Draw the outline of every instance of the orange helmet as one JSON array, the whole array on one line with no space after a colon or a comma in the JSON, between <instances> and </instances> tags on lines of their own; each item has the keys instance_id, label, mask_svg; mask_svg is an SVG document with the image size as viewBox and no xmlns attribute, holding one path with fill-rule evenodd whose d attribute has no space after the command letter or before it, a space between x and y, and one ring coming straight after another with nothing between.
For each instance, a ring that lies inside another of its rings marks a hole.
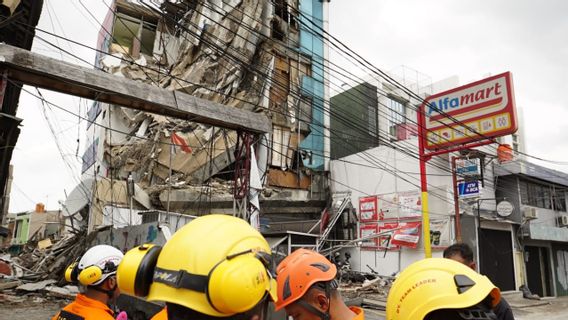
<instances>
[{"instance_id":1,"label":"orange helmet","mask_svg":"<svg viewBox=\"0 0 568 320\"><path fill-rule=\"evenodd\" d=\"M335 279L337 272L337 267L322 255L314 251L303 249L298 249L283 260L277 267L277 290L278 298L275 308L279 310L302 298L307 291L316 283L321 282L328 282Z\"/></svg>"}]
</instances>

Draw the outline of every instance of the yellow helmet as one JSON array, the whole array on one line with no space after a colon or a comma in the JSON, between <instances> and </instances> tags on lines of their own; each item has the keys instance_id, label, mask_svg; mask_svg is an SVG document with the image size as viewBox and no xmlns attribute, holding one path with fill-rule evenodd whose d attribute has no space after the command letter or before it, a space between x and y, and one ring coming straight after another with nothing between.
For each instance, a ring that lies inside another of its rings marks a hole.
<instances>
[{"instance_id":1,"label":"yellow helmet","mask_svg":"<svg viewBox=\"0 0 568 320\"><path fill-rule=\"evenodd\" d=\"M274 267L269 245L259 232L253 228L245 220L225 215L208 215L197 218L178 230L164 246L144 245L133 249L127 252L118 270L118 284L123 293L146 296L148 300L155 300L175 303L204 314L216 317L226 317L245 312L253 308L269 293L272 298L276 297L276 283L272 276Z\"/></svg>"},{"instance_id":2,"label":"yellow helmet","mask_svg":"<svg viewBox=\"0 0 568 320\"><path fill-rule=\"evenodd\" d=\"M449 259L437 258L431 258L416 262L409 266L400 274L391 287L387 300L386 315L386 320L416 320L423 319L432 312L440 310L464 310L478 305L488 299L492 308L500 301L500 291L488 278L479 274L465 265Z\"/></svg>"}]
</instances>

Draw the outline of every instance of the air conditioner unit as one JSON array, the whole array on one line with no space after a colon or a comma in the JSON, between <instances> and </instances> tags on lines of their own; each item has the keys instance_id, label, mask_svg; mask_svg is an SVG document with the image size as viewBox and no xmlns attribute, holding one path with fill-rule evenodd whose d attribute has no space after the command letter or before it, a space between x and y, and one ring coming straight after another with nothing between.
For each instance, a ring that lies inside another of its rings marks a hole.
<instances>
[{"instance_id":1,"label":"air conditioner unit","mask_svg":"<svg viewBox=\"0 0 568 320\"><path fill-rule=\"evenodd\" d=\"M558 217L558 225L561 227L568 227L568 215L562 215Z\"/></svg>"},{"instance_id":2,"label":"air conditioner unit","mask_svg":"<svg viewBox=\"0 0 568 320\"><path fill-rule=\"evenodd\" d=\"M532 207L525 207L524 210L523 214L525 219L529 220L530 219L537 219L538 217L538 212L536 208Z\"/></svg>"}]
</instances>

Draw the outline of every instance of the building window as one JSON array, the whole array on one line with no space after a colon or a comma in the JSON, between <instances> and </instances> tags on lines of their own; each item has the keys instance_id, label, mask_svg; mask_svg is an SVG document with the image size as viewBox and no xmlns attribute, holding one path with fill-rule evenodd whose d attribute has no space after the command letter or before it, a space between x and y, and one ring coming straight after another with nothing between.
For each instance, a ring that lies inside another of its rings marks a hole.
<instances>
[{"instance_id":1,"label":"building window","mask_svg":"<svg viewBox=\"0 0 568 320\"><path fill-rule=\"evenodd\" d=\"M377 111L376 107L371 106L367 106L367 111L368 133L372 136L377 136Z\"/></svg>"},{"instance_id":2,"label":"building window","mask_svg":"<svg viewBox=\"0 0 568 320\"><path fill-rule=\"evenodd\" d=\"M85 151L82 157L82 173L83 173L91 167L96 161L97 152L99 140L98 137Z\"/></svg>"},{"instance_id":3,"label":"building window","mask_svg":"<svg viewBox=\"0 0 568 320\"><path fill-rule=\"evenodd\" d=\"M122 13L118 13L114 24L113 37L114 50L111 46L111 51L120 52L129 55L131 54L135 56L140 52L147 55L152 55L156 31L156 25L152 23L126 15Z\"/></svg>"},{"instance_id":4,"label":"building window","mask_svg":"<svg viewBox=\"0 0 568 320\"><path fill-rule=\"evenodd\" d=\"M554 190L551 186L527 181L520 181L521 202L522 204L541 208L566 212L566 206L565 195L563 191Z\"/></svg>"},{"instance_id":5,"label":"building window","mask_svg":"<svg viewBox=\"0 0 568 320\"><path fill-rule=\"evenodd\" d=\"M518 153L519 151L519 142L518 135L514 134L512 136L512 146L515 153Z\"/></svg>"},{"instance_id":6,"label":"building window","mask_svg":"<svg viewBox=\"0 0 568 320\"><path fill-rule=\"evenodd\" d=\"M397 135L396 131L398 126L406 122L406 108L404 104L398 101L390 98L387 105L390 110L390 124L389 128L391 135L396 137Z\"/></svg>"},{"instance_id":7,"label":"building window","mask_svg":"<svg viewBox=\"0 0 568 320\"><path fill-rule=\"evenodd\" d=\"M554 199L553 197L554 203L554 210L559 211L565 212L567 211L566 206L566 202L565 191L561 190L554 190Z\"/></svg>"}]
</instances>

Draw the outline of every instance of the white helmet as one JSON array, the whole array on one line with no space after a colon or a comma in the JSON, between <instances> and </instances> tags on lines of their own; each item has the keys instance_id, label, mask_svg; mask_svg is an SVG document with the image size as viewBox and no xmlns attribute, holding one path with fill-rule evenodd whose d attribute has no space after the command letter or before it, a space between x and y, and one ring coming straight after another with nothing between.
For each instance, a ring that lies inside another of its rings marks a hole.
<instances>
[{"instance_id":1,"label":"white helmet","mask_svg":"<svg viewBox=\"0 0 568 320\"><path fill-rule=\"evenodd\" d=\"M107 245L98 245L87 250L80 260L77 266L78 268L78 277L79 282L85 285L91 285L95 286L100 284L110 276L116 274L116 270L124 255L121 251L114 247Z\"/></svg>"}]
</instances>

